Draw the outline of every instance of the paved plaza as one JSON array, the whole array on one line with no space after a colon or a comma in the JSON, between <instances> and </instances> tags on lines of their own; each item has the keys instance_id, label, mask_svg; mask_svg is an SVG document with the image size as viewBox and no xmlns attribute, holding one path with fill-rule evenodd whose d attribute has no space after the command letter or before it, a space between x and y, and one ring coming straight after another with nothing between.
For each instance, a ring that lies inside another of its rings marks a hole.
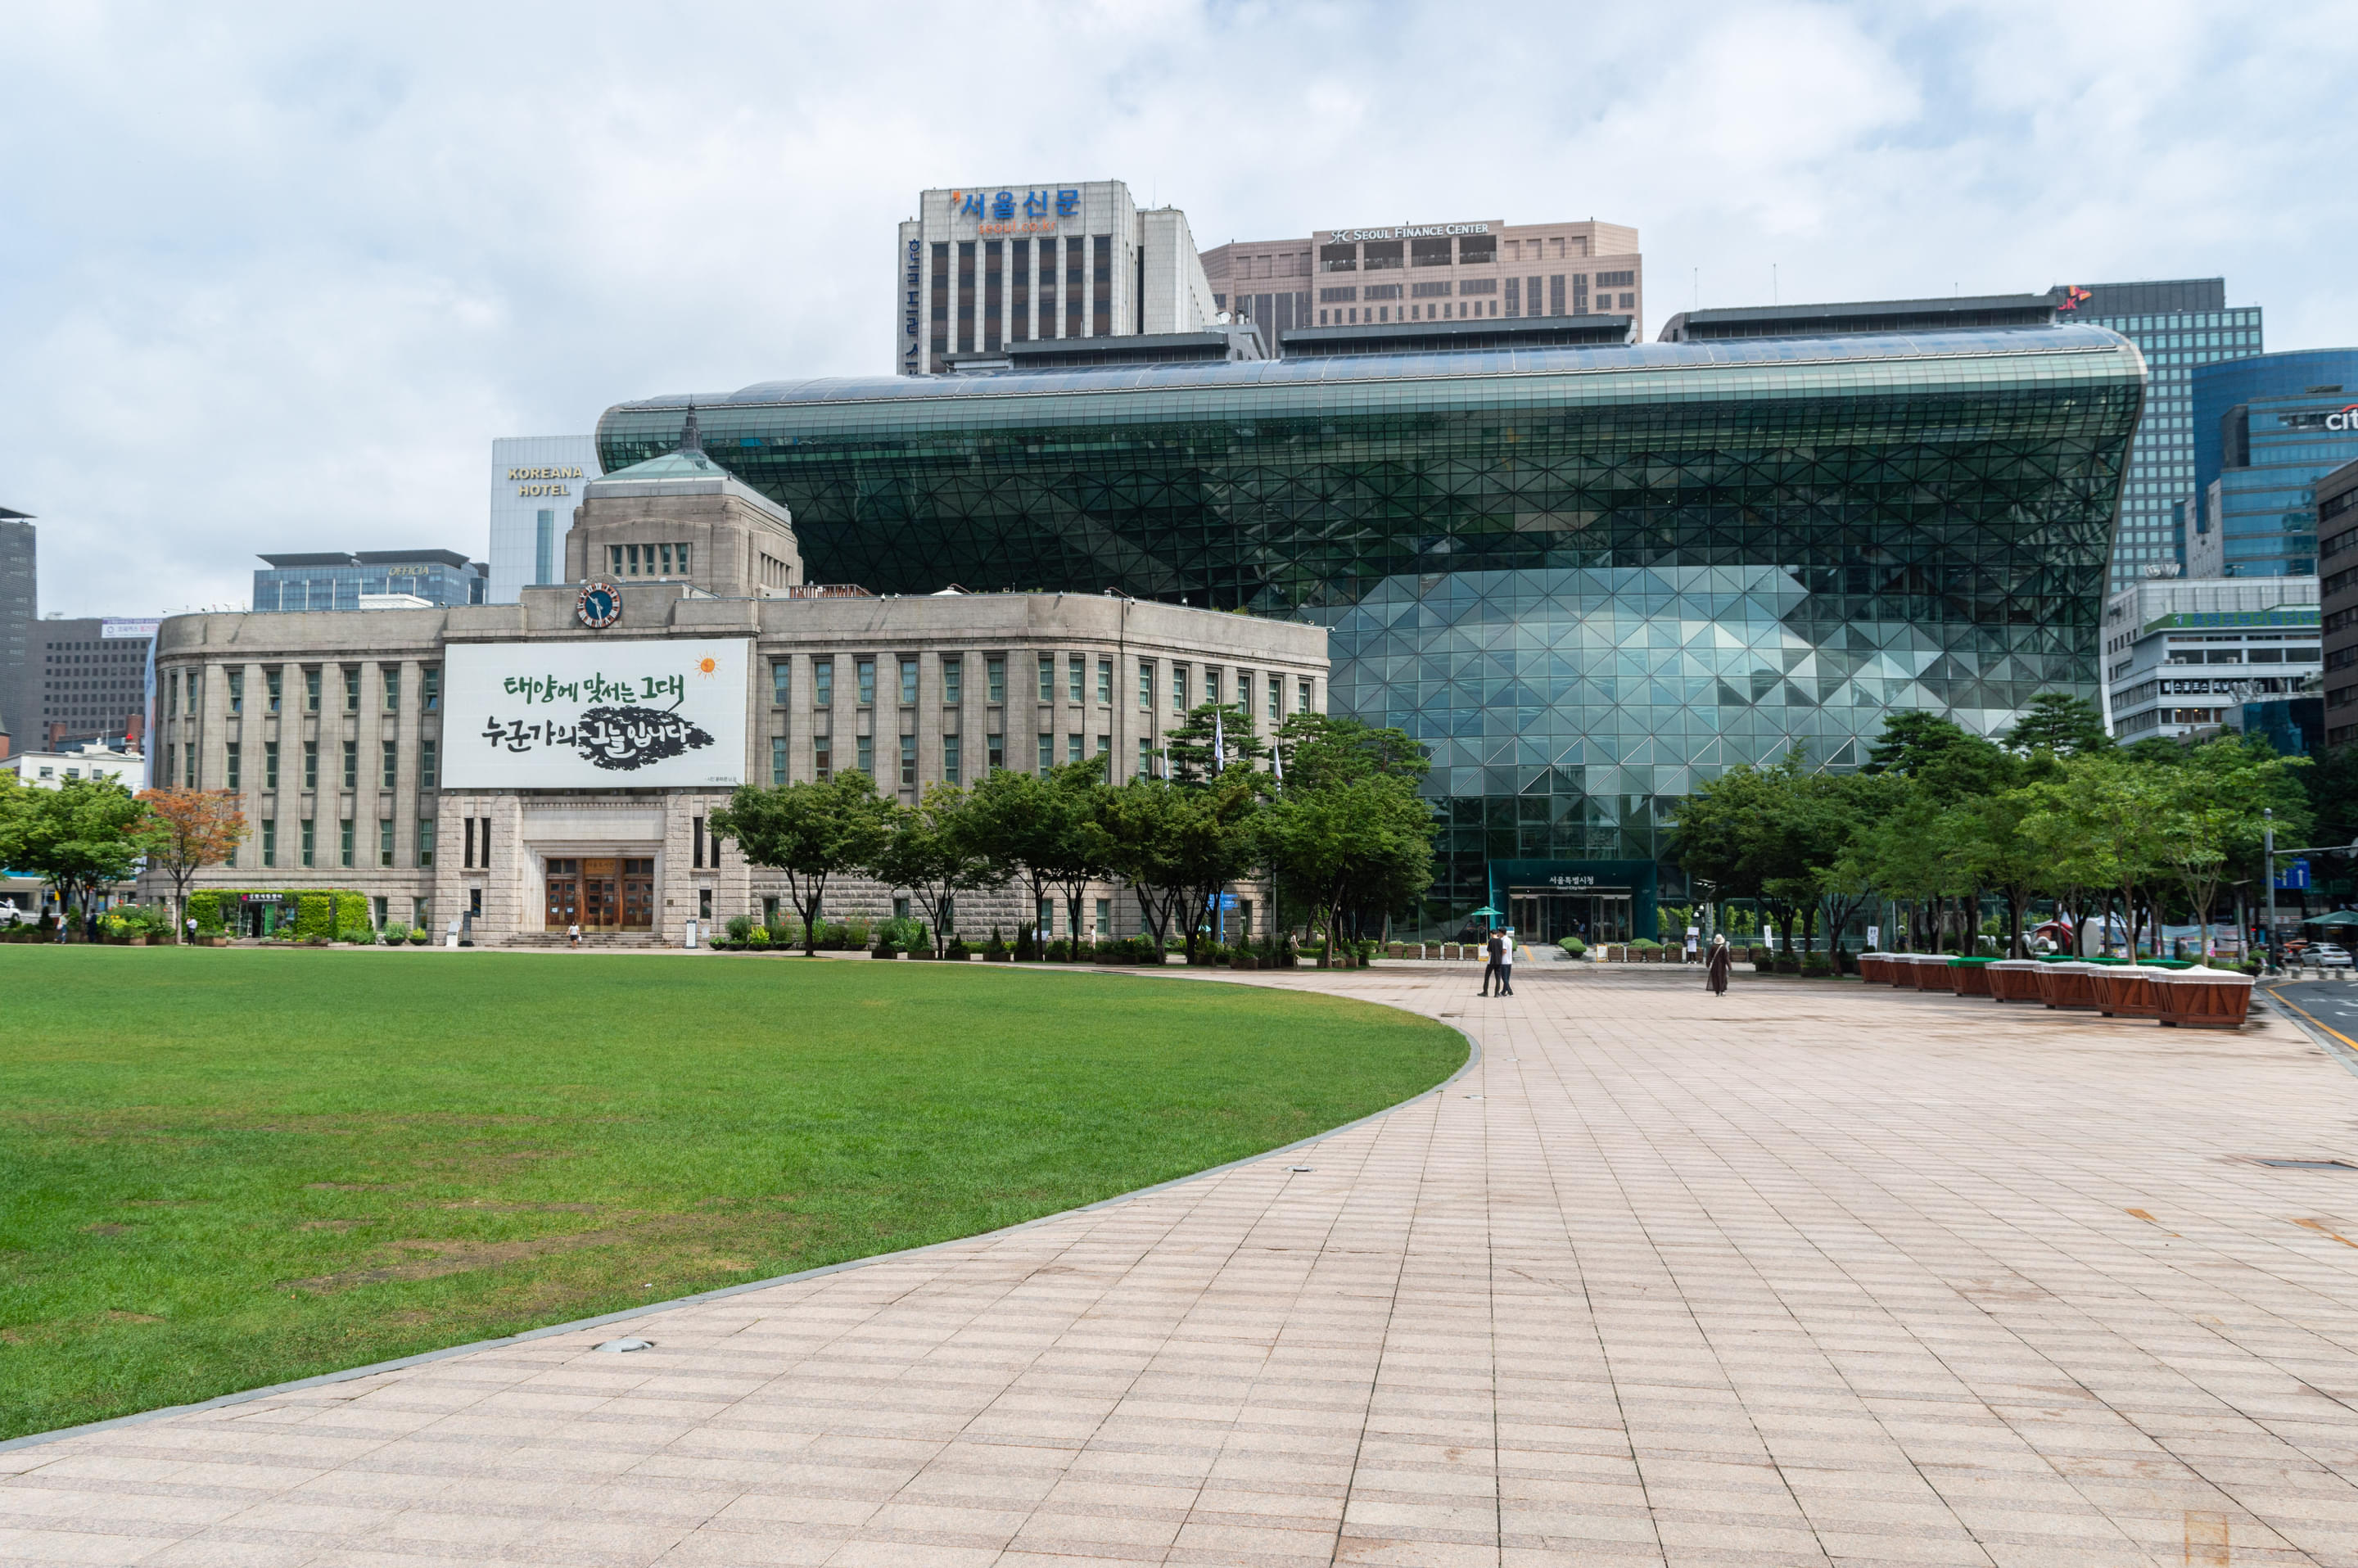
<instances>
[{"instance_id":1,"label":"paved plaza","mask_svg":"<svg viewBox=\"0 0 2358 1568\"><path fill-rule=\"evenodd\" d=\"M1611 973L1527 965L1513 999L1481 1000L1470 966L1194 979L1329 989L1449 1018L1479 1043L1481 1060L1444 1090L1295 1152L1003 1234L569 1334L0 1453L0 1561L81 1564L2001 1564L2358 1563L2358 1172L2269 1167L2260 1160L2358 1157L2358 1079L2281 1016L2235 1034L2183 1032L1977 1000L1746 976L1714 1000L1681 969ZM590 1348L626 1332L655 1342L631 1355Z\"/></svg>"}]
</instances>

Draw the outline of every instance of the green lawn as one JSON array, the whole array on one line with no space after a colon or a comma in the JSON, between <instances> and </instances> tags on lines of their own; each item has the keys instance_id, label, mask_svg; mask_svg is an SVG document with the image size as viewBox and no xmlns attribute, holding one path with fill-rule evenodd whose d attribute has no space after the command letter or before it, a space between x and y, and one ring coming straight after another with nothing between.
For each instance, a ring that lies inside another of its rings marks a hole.
<instances>
[{"instance_id":1,"label":"green lawn","mask_svg":"<svg viewBox=\"0 0 2358 1568\"><path fill-rule=\"evenodd\" d=\"M1008 1225L1275 1147L1394 1103L1438 1082L1464 1060L1463 1040L1432 1021L1336 999L1145 977L819 960L0 946L0 1438L167 1405Z\"/></svg>"}]
</instances>

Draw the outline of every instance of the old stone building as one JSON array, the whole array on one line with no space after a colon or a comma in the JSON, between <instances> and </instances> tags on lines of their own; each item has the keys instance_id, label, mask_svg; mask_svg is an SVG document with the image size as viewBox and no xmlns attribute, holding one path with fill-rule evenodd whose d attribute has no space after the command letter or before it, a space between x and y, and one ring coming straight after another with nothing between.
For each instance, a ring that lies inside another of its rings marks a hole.
<instances>
[{"instance_id":1,"label":"old stone building","mask_svg":"<svg viewBox=\"0 0 2358 1568\"><path fill-rule=\"evenodd\" d=\"M233 863L202 872L200 889L361 891L378 918L443 928L462 919L479 944L544 940L576 922L610 941L678 941L686 922L764 916L784 894L783 876L748 864L707 828L737 784L808 781L858 767L888 795L914 804L925 785L1103 754L1114 777L1158 766L1164 734L1204 700L1240 706L1258 733L1327 700L1326 632L1313 626L1105 596L1016 592L876 598L857 588L806 584L789 514L706 460L692 439L675 451L586 484L564 555L573 583L524 589L520 603L339 612L190 614L168 619L158 632L157 781L236 791L253 831ZM901 891L854 881L829 891L829 918L889 915ZM961 907L959 927L977 936L1030 915L1012 889ZM1085 935L1138 930L1134 903L1109 887L1094 890Z\"/></svg>"}]
</instances>

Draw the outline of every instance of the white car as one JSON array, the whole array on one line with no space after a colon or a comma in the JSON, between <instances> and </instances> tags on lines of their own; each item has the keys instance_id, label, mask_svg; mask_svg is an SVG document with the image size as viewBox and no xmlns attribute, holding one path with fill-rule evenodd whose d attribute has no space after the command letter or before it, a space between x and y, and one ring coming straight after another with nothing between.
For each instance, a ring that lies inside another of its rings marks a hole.
<instances>
[{"instance_id":1,"label":"white car","mask_svg":"<svg viewBox=\"0 0 2358 1568\"><path fill-rule=\"evenodd\" d=\"M2353 967L2353 957L2349 951L2337 944L2330 942L2318 942L2308 945L2301 952L2298 960L2304 966L2320 968L2345 968Z\"/></svg>"},{"instance_id":2,"label":"white car","mask_svg":"<svg viewBox=\"0 0 2358 1568\"><path fill-rule=\"evenodd\" d=\"M37 918L29 912L18 908L12 899L0 899L0 928L21 924L30 924Z\"/></svg>"}]
</instances>

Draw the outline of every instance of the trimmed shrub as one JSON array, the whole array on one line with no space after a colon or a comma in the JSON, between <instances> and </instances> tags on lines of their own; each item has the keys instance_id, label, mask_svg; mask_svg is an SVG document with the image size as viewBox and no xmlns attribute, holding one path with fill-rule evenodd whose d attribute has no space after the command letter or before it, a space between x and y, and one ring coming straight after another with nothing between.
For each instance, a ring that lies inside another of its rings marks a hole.
<instances>
[{"instance_id":1,"label":"trimmed shrub","mask_svg":"<svg viewBox=\"0 0 2358 1568\"><path fill-rule=\"evenodd\" d=\"M410 929L406 923L389 921L382 932L382 942L387 946L399 946L406 942L410 935Z\"/></svg>"},{"instance_id":2,"label":"trimmed shrub","mask_svg":"<svg viewBox=\"0 0 2358 1568\"><path fill-rule=\"evenodd\" d=\"M1585 959L1587 952L1586 945L1578 937L1564 937L1557 945L1571 959Z\"/></svg>"},{"instance_id":3,"label":"trimmed shrub","mask_svg":"<svg viewBox=\"0 0 2358 1568\"><path fill-rule=\"evenodd\" d=\"M1828 954L1813 952L1803 956L1799 968L1800 973L1805 977L1815 978L1832 978L1834 972Z\"/></svg>"},{"instance_id":4,"label":"trimmed shrub","mask_svg":"<svg viewBox=\"0 0 2358 1568\"><path fill-rule=\"evenodd\" d=\"M953 935L945 950L946 959L952 961L967 961L970 956L970 950L961 936Z\"/></svg>"},{"instance_id":5,"label":"trimmed shrub","mask_svg":"<svg viewBox=\"0 0 2358 1568\"><path fill-rule=\"evenodd\" d=\"M730 918L725 923L724 931L727 938L733 943L741 944L748 942L754 928L754 923L749 915L740 914Z\"/></svg>"},{"instance_id":6,"label":"trimmed shrub","mask_svg":"<svg viewBox=\"0 0 2358 1568\"><path fill-rule=\"evenodd\" d=\"M1011 957L1011 951L1004 941L998 927L994 926L989 938L982 949L982 957L985 962L999 961L1009 961Z\"/></svg>"},{"instance_id":7,"label":"trimmed shrub","mask_svg":"<svg viewBox=\"0 0 2358 1568\"><path fill-rule=\"evenodd\" d=\"M1012 949L1013 962L1033 962L1038 960L1040 955L1034 926L1028 923L1019 924L1018 935Z\"/></svg>"},{"instance_id":8,"label":"trimmed shrub","mask_svg":"<svg viewBox=\"0 0 2358 1568\"><path fill-rule=\"evenodd\" d=\"M186 903L187 915L197 922L198 933L202 935L219 935L223 929L220 895L216 892L206 892L191 894Z\"/></svg>"}]
</instances>

